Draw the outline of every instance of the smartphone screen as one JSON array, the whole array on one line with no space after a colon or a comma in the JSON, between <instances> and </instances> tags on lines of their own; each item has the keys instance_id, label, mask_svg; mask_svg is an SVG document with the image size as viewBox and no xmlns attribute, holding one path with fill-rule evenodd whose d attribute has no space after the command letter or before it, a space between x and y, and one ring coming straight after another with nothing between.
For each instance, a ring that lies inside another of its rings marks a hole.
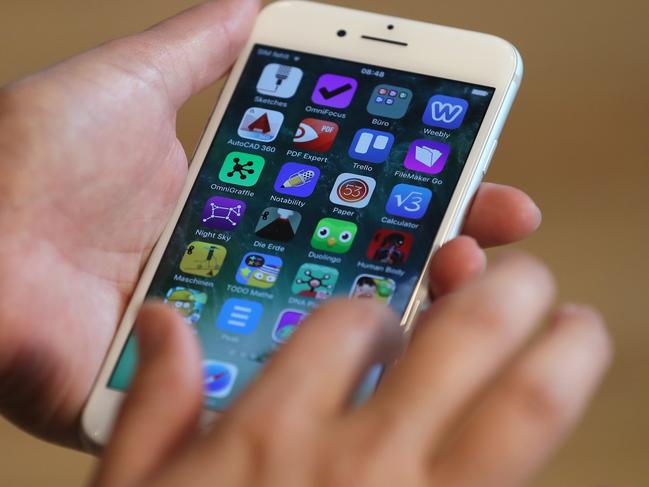
<instances>
[{"instance_id":1,"label":"smartphone screen","mask_svg":"<svg viewBox=\"0 0 649 487\"><path fill-rule=\"evenodd\" d=\"M203 349L205 407L224 410L314 308L334 295L377 300L404 314L494 92L494 88L261 45L254 46L146 296L161 299L179 311L200 340ZM108 383L108 387L125 391L133 375L137 361L135 339L131 334Z\"/></svg>"}]
</instances>

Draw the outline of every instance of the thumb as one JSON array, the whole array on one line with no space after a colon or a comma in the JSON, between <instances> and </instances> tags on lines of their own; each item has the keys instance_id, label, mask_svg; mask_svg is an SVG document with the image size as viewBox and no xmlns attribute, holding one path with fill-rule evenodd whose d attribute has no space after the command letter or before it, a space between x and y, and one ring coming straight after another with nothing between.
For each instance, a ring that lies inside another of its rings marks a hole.
<instances>
[{"instance_id":1,"label":"thumb","mask_svg":"<svg viewBox=\"0 0 649 487\"><path fill-rule=\"evenodd\" d=\"M168 94L172 103L177 107L183 104L189 97L203 89L225 74L234 61L248 38L259 7L259 0L218 0L196 6L164 21L141 33L111 42L100 48L111 62L134 74L145 82L162 87Z\"/></svg>"},{"instance_id":2,"label":"thumb","mask_svg":"<svg viewBox=\"0 0 649 487\"><path fill-rule=\"evenodd\" d=\"M139 366L118 418L93 485L115 487L138 484L148 477L195 433L202 405L202 377L200 361L201 357L200 349L190 329L181 317L164 304L145 304L138 318L136 329L138 341Z\"/></svg>"}]
</instances>

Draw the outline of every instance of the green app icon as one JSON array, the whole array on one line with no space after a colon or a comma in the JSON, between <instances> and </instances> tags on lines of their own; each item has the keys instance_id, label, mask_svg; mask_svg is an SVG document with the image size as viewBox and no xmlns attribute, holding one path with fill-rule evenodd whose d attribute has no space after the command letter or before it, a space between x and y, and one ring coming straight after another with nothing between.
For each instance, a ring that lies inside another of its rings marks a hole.
<instances>
[{"instance_id":1,"label":"green app icon","mask_svg":"<svg viewBox=\"0 0 649 487\"><path fill-rule=\"evenodd\" d=\"M357 225L351 222L332 218L322 218L319 222L313 234L311 241L311 246L317 249L337 253L345 253L349 251L356 235L357 231Z\"/></svg>"},{"instance_id":2,"label":"green app icon","mask_svg":"<svg viewBox=\"0 0 649 487\"><path fill-rule=\"evenodd\" d=\"M219 179L223 182L247 187L252 186L258 181L265 163L264 157L257 155L234 151L229 153L226 157L219 173Z\"/></svg>"}]
</instances>

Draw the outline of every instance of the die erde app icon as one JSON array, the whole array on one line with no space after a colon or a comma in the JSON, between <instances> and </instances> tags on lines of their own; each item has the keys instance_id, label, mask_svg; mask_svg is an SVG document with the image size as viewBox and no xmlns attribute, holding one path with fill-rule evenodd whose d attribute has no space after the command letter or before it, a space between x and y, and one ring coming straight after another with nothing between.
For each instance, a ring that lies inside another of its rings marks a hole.
<instances>
[{"instance_id":1,"label":"die erde app icon","mask_svg":"<svg viewBox=\"0 0 649 487\"><path fill-rule=\"evenodd\" d=\"M346 108L350 105L358 86L358 82L353 78L330 73L320 76L312 94L312 102L316 104L333 108L342 109Z\"/></svg>"},{"instance_id":2,"label":"die erde app icon","mask_svg":"<svg viewBox=\"0 0 649 487\"><path fill-rule=\"evenodd\" d=\"M311 118L305 118L300 124L293 139L293 144L295 148L315 152L325 152L329 151L335 140L339 130L339 126L335 122L322 120Z\"/></svg>"}]
</instances>

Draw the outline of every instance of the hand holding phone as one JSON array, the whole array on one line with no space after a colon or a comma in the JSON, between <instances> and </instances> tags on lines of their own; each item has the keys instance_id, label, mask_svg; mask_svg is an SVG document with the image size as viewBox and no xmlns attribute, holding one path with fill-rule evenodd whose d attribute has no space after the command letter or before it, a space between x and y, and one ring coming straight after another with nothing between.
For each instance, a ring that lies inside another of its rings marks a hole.
<instances>
[{"instance_id":1,"label":"hand holding phone","mask_svg":"<svg viewBox=\"0 0 649 487\"><path fill-rule=\"evenodd\" d=\"M256 12L256 1L217 1L194 8L143 33L109 43L0 90L3 107L0 116L0 152L2 156L0 202L2 238L0 245L0 289L4 298L0 306L0 387L6 392L0 397L0 407L6 416L25 429L47 439L79 447L79 416L147 257L175 203L183 181L187 161L175 133L176 109L194 92L222 76L245 41ZM483 183L468 214L463 231L482 245L499 245L518 240L534 230L539 220L538 211L527 195L510 187ZM474 241L466 237L448 244L435 258L431 269L431 288L440 294L453 287L467 270L480 268L483 257ZM195 258L178 267L179 272L202 268L206 278L220 270L226 244L197 245ZM250 231L291 240L298 211L284 215L288 225L265 224ZM287 314L275 337L287 336L297 315ZM214 178L219 178L220 168L211 166ZM270 212L267 221L278 220L279 214ZM353 137L353 129L346 128L345 137ZM309 247L312 234L303 237ZM373 239L362 243L367 251ZM226 21L231 30L218 28ZM98 117L88 118L89 108ZM308 224L300 221L298 232ZM197 315L186 310L191 320ZM326 152L326 138L320 147Z\"/></svg>"}]
</instances>

